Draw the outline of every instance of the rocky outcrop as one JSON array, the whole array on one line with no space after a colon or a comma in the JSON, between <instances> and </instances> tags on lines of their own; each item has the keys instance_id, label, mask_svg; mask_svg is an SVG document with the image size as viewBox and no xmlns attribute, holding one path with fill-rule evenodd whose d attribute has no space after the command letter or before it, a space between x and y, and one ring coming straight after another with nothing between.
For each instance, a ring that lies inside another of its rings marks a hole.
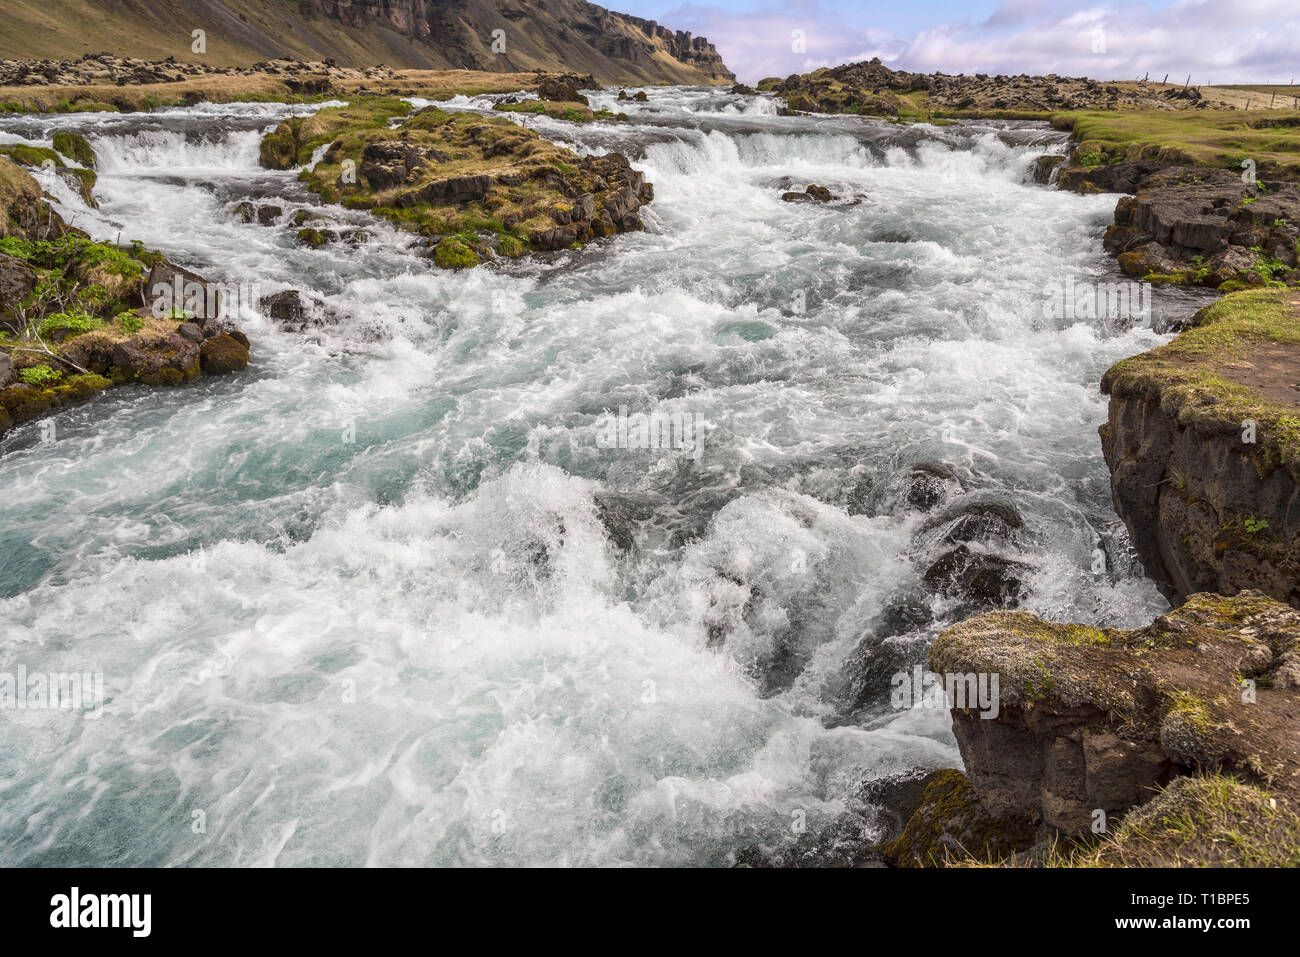
<instances>
[{"instance_id":1,"label":"rocky outcrop","mask_svg":"<svg viewBox=\"0 0 1300 957\"><path fill-rule=\"evenodd\" d=\"M84 0L78 22L59 23L63 10L37 0L9 0L5 13L13 28L0 35L0 55L12 57L61 57L67 49L60 36L83 27L86 19L112 22L119 56L95 53L82 60L0 60L0 85L58 85L172 82L222 71L237 72L256 59L253 71L268 64L283 71L292 90L308 94L326 92L344 78L342 71L384 63L396 68L478 70L505 73L568 70L592 74L602 82L709 84L735 80L708 40L579 0L307 0L270 4L257 0L204 0L209 33L220 23L220 47L212 35L208 52L191 54L189 36L196 23L183 5L125 5L115 0ZM176 48L181 60L145 61L135 55ZM284 66L308 60L302 69Z\"/></svg>"},{"instance_id":2,"label":"rocky outcrop","mask_svg":"<svg viewBox=\"0 0 1300 957\"><path fill-rule=\"evenodd\" d=\"M308 187L328 201L371 211L426 238L435 265L453 269L470 268L496 256L516 257L530 250L546 251L570 248L599 238L641 229L640 207L653 200L653 188L621 153L582 157L511 121L428 108L402 118L408 106L392 99L321 110L311 118L287 120L262 140L263 165L284 169L325 145L323 157L303 178ZM299 231L300 242L315 246L330 241L329 231L311 227ZM572 85L583 77L557 81L556 95L573 96ZM360 176L345 175L345 170L359 170Z\"/></svg>"},{"instance_id":3,"label":"rocky outcrop","mask_svg":"<svg viewBox=\"0 0 1300 957\"><path fill-rule=\"evenodd\" d=\"M760 81L758 89L782 95L791 110L824 113L857 113L893 116L916 112L955 113L1042 113L1066 110L1132 108L1165 109L1184 108L1201 100L1199 91L1149 84L1107 84L1084 77L1032 76L922 74L891 70L877 59L817 70L810 73Z\"/></svg>"},{"instance_id":4,"label":"rocky outcrop","mask_svg":"<svg viewBox=\"0 0 1300 957\"><path fill-rule=\"evenodd\" d=\"M581 76L572 73L543 78L538 85L537 94L540 99L562 102L576 102L586 106L588 102L587 98L580 93L579 89L592 89L598 85L592 75Z\"/></svg>"},{"instance_id":5,"label":"rocky outcrop","mask_svg":"<svg viewBox=\"0 0 1300 957\"><path fill-rule=\"evenodd\" d=\"M1041 844L1054 835L1085 841L1115 828L1117 820L1180 776L1229 773L1253 788L1266 789L1293 813L1300 790L1300 612L1254 591L1230 597L1200 593L1143 629L1128 631L1051 623L1025 612L990 612L940 633L929 654L930 669L940 676L998 675L997 711L977 711L956 701L951 713L971 792L952 776L920 805L903 834L909 838L893 854L926 848L919 863L936 863L934 848L956 849L943 832L988 833L999 838L992 857ZM1236 824L1247 831L1254 822L1246 820Z\"/></svg>"},{"instance_id":6,"label":"rocky outcrop","mask_svg":"<svg viewBox=\"0 0 1300 957\"><path fill-rule=\"evenodd\" d=\"M1104 235L1105 248L1117 256L1124 273L1140 278L1154 275L1169 280L1218 287L1231 282L1231 287L1300 281L1296 248L1300 237L1300 187L1288 184L1264 185L1244 182L1239 174L1228 170L1178 166L1151 170L1152 163L1127 162L1096 168L1085 182L1099 189L1136 193L1118 200L1114 223ZM1061 186L1077 185L1073 169L1061 174Z\"/></svg>"},{"instance_id":7,"label":"rocky outcrop","mask_svg":"<svg viewBox=\"0 0 1300 957\"><path fill-rule=\"evenodd\" d=\"M179 62L174 55L160 61L131 56L119 56L108 52L86 53L78 59L16 59L0 60L0 85L21 87L102 85L107 86L145 85L182 82L189 79L217 76L246 76L265 75L282 77L295 93L328 93L343 80L390 80L397 75L388 67L366 65L362 70L340 66L336 62L306 61L280 57L260 61L249 66L217 65L211 62Z\"/></svg>"},{"instance_id":8,"label":"rocky outcrop","mask_svg":"<svg viewBox=\"0 0 1300 957\"><path fill-rule=\"evenodd\" d=\"M134 383L158 386L181 385L203 374L225 374L248 365L248 339L224 323L218 287L196 274L170 263L136 243L124 248L93 241L52 214L42 215L39 188L27 173L0 158L0 221L5 227L7 253L0 255L0 322L6 335L0 341L0 434L21 423L90 399L115 385ZM64 138L61 145L93 161L88 149Z\"/></svg>"},{"instance_id":9,"label":"rocky outcrop","mask_svg":"<svg viewBox=\"0 0 1300 957\"><path fill-rule=\"evenodd\" d=\"M1300 606L1300 395L1295 386L1300 357L1300 319L1288 290L1253 290L1231 294L1195 314L1191 328L1167 345L1115 365L1104 376L1101 390L1110 396L1108 417L1100 432L1116 511L1124 520L1143 568L1164 594L1176 602L1199 590L1232 594L1247 587Z\"/></svg>"}]
</instances>

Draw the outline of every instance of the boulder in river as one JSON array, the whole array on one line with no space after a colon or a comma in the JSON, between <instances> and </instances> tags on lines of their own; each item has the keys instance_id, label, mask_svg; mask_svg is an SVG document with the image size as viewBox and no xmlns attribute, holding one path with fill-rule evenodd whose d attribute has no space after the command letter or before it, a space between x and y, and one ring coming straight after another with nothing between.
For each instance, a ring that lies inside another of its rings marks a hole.
<instances>
[{"instance_id":1,"label":"boulder in river","mask_svg":"<svg viewBox=\"0 0 1300 957\"><path fill-rule=\"evenodd\" d=\"M111 355L118 379L152 385L174 386L192 381L200 375L200 349L198 344L176 333L145 332L116 344Z\"/></svg>"},{"instance_id":2,"label":"boulder in river","mask_svg":"<svg viewBox=\"0 0 1300 957\"><path fill-rule=\"evenodd\" d=\"M829 189L810 183L803 192L784 192L781 197L784 202L829 202L833 197Z\"/></svg>"},{"instance_id":3,"label":"boulder in river","mask_svg":"<svg viewBox=\"0 0 1300 957\"><path fill-rule=\"evenodd\" d=\"M991 552L975 549L964 543L945 553L929 566L923 576L925 583L935 591L958 598L984 608L1013 606L1022 596L1025 589L1025 578L1031 570L1027 564Z\"/></svg>"},{"instance_id":4,"label":"boulder in river","mask_svg":"<svg viewBox=\"0 0 1300 957\"><path fill-rule=\"evenodd\" d=\"M201 371L206 375L222 375L242 370L247 366L249 359L249 348L246 342L241 342L229 334L222 334L203 341L200 350Z\"/></svg>"}]
</instances>

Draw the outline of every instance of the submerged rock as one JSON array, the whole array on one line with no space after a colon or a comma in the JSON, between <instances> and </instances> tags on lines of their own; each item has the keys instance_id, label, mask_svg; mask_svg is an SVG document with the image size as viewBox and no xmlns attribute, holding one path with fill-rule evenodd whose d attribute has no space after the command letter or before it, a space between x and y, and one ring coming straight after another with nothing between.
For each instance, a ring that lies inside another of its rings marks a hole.
<instances>
[{"instance_id":1,"label":"submerged rock","mask_svg":"<svg viewBox=\"0 0 1300 957\"><path fill-rule=\"evenodd\" d=\"M784 192L781 197L784 202L828 202L833 198L829 189L813 184L809 184L803 193L795 192Z\"/></svg>"},{"instance_id":2,"label":"submerged rock","mask_svg":"<svg viewBox=\"0 0 1300 957\"><path fill-rule=\"evenodd\" d=\"M1025 578L1032 569L1024 563L989 552L977 551L964 543L947 552L929 566L923 576L925 583L935 591L970 603L978 607L1006 607L1017 603L1025 591Z\"/></svg>"},{"instance_id":3,"label":"submerged rock","mask_svg":"<svg viewBox=\"0 0 1300 957\"><path fill-rule=\"evenodd\" d=\"M930 511L962 491L963 486L953 467L941 462L923 462L912 464L903 492L903 499L909 507L924 511Z\"/></svg>"}]
</instances>

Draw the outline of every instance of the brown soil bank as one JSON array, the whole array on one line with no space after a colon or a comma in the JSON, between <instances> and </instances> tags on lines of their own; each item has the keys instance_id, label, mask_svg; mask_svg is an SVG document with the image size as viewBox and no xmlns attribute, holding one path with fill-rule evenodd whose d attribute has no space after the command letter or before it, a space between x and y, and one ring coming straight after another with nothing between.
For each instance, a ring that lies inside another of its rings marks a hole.
<instances>
[{"instance_id":1,"label":"brown soil bank","mask_svg":"<svg viewBox=\"0 0 1300 957\"><path fill-rule=\"evenodd\" d=\"M379 63L403 69L466 69L499 72L570 69L593 74L604 83L716 83L735 79L708 40L636 17L615 13L583 0L355 0L299 0L269 3L259 0L8 0L0 23L0 57L24 59L67 56L109 50L120 55L160 60L173 56L182 61L244 67L256 61L287 55L307 60L333 60L344 66L367 67ZM192 31L205 30L205 51L193 51Z\"/></svg>"},{"instance_id":2,"label":"brown soil bank","mask_svg":"<svg viewBox=\"0 0 1300 957\"><path fill-rule=\"evenodd\" d=\"M1000 707L994 717L954 706L953 726L967 771L932 773L901 835L883 848L896 864L907 866L1018 860L1064 866L1291 865L1300 861L1300 611L1254 592L1230 597L1201 594L1142 629L1125 631L1056 624L1020 612L990 612L941 632L929 655L929 667L939 675L998 674Z\"/></svg>"},{"instance_id":3,"label":"brown soil bank","mask_svg":"<svg viewBox=\"0 0 1300 957\"><path fill-rule=\"evenodd\" d=\"M1144 569L1166 596L1177 602L1200 590L1233 594L1247 587L1300 606L1300 359L1300 295L1289 289L1262 289L1233 293L1196 313L1190 329L1165 346L1118 363L1103 378L1102 391L1110 396L1108 421L1100 430L1116 510L1125 522Z\"/></svg>"}]
</instances>

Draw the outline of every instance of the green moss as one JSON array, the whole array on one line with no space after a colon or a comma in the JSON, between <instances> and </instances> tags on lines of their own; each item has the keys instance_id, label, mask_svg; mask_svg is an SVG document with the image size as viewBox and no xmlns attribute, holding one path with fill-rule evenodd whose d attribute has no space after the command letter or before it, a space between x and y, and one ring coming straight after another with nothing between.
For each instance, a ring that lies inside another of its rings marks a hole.
<instances>
[{"instance_id":1,"label":"green moss","mask_svg":"<svg viewBox=\"0 0 1300 957\"><path fill-rule=\"evenodd\" d=\"M96 158L94 152L87 139L80 134L69 132L58 132L53 135L53 148L63 155L91 169L96 167Z\"/></svg>"},{"instance_id":2,"label":"green moss","mask_svg":"<svg viewBox=\"0 0 1300 957\"><path fill-rule=\"evenodd\" d=\"M386 129L394 118L411 113L410 103L396 97L360 97L341 107L328 107L306 117L293 117L284 121L271 133L264 136L260 148L260 162L264 167L283 170L308 163L317 147L341 140L343 149L360 142L365 133Z\"/></svg>"},{"instance_id":3,"label":"green moss","mask_svg":"<svg viewBox=\"0 0 1300 957\"><path fill-rule=\"evenodd\" d=\"M1296 407L1265 399L1257 391L1231 379L1231 371L1239 362L1252 360L1261 344L1300 346L1300 326L1286 290L1254 289L1228 294L1195 314L1191 328L1166 345L1115 364L1102 379L1103 393L1137 393L1159 398L1163 408L1176 415L1181 423L1212 433L1240 432L1242 421L1256 422L1257 440L1253 457L1262 475L1280 466L1300 475L1300 422Z\"/></svg>"},{"instance_id":4,"label":"green moss","mask_svg":"<svg viewBox=\"0 0 1300 957\"><path fill-rule=\"evenodd\" d=\"M1110 645L1114 639L1115 632L1109 629L1105 630L1079 624L1067 624L1059 627L1054 636L1055 640L1065 644L1080 645Z\"/></svg>"},{"instance_id":5,"label":"green moss","mask_svg":"<svg viewBox=\"0 0 1300 957\"><path fill-rule=\"evenodd\" d=\"M1245 784L1230 775L1209 774L1178 778L1146 804L1130 812L1105 840L1048 862L1056 866L1149 868L1164 867L1300 867L1300 818L1264 790Z\"/></svg>"},{"instance_id":6,"label":"green moss","mask_svg":"<svg viewBox=\"0 0 1300 957\"><path fill-rule=\"evenodd\" d=\"M0 147L0 155L7 156L16 162L29 167L40 167L44 165L50 165L61 169L67 166L62 157L56 150L44 147L38 147L25 144L11 144Z\"/></svg>"},{"instance_id":7,"label":"green moss","mask_svg":"<svg viewBox=\"0 0 1300 957\"><path fill-rule=\"evenodd\" d=\"M525 242L511 235L506 234L499 237L498 252L502 255L511 258L516 258L524 254L527 250L527 246Z\"/></svg>"},{"instance_id":8,"label":"green moss","mask_svg":"<svg viewBox=\"0 0 1300 957\"><path fill-rule=\"evenodd\" d=\"M1036 822L1027 815L1010 815L1005 818L992 818L980 804L970 783L960 771L943 769L932 773L927 781L920 800L908 818L900 837L879 847L882 853L899 867L934 867L970 860L986 863L999 861L1030 846L1036 838Z\"/></svg>"},{"instance_id":9,"label":"green moss","mask_svg":"<svg viewBox=\"0 0 1300 957\"><path fill-rule=\"evenodd\" d=\"M1188 283L1191 277L1186 273L1161 274L1152 272L1143 277L1143 281L1155 285L1184 285Z\"/></svg>"},{"instance_id":10,"label":"green moss","mask_svg":"<svg viewBox=\"0 0 1300 957\"><path fill-rule=\"evenodd\" d=\"M435 250L434 260L436 265L442 268L457 269L474 267L480 263L480 258L474 250L462 240L452 237L446 237L439 242Z\"/></svg>"},{"instance_id":11,"label":"green moss","mask_svg":"<svg viewBox=\"0 0 1300 957\"><path fill-rule=\"evenodd\" d=\"M1029 701L1039 701L1044 700L1055 690L1055 680L1050 671L1038 656L1034 656L1033 663L1036 673L1027 678L1025 683L1024 694L1025 699Z\"/></svg>"}]
</instances>

